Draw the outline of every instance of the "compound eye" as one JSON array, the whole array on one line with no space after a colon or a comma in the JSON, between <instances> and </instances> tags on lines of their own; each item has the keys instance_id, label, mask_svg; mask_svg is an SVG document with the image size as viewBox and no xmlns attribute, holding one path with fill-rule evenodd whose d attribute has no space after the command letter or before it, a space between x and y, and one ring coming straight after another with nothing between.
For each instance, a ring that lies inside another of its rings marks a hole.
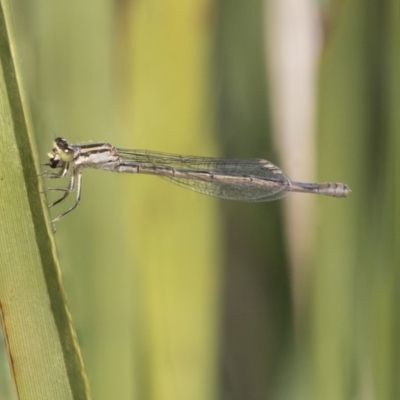
<instances>
[{"instance_id":1,"label":"compound eye","mask_svg":"<svg viewBox=\"0 0 400 400\"><path fill-rule=\"evenodd\" d=\"M55 146L59 149L61 149L63 150L69 147L68 142L66 139L59 137L57 137L54 141Z\"/></svg>"},{"instance_id":2,"label":"compound eye","mask_svg":"<svg viewBox=\"0 0 400 400\"><path fill-rule=\"evenodd\" d=\"M64 148L66 149L59 149L59 156L61 160L65 162L69 162L73 161L74 157L74 150L69 147Z\"/></svg>"},{"instance_id":3,"label":"compound eye","mask_svg":"<svg viewBox=\"0 0 400 400\"><path fill-rule=\"evenodd\" d=\"M62 161L66 162L70 162L73 161L74 157L74 151L72 147L68 144L67 140L66 140L62 138L56 138L54 143L59 157Z\"/></svg>"}]
</instances>

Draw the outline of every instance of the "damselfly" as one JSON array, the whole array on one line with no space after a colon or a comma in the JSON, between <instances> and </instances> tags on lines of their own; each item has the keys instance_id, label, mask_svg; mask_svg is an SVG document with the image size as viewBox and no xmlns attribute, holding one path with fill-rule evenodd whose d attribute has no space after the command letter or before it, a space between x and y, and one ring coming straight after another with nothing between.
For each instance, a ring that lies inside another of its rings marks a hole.
<instances>
[{"instance_id":1,"label":"damselfly","mask_svg":"<svg viewBox=\"0 0 400 400\"><path fill-rule=\"evenodd\" d=\"M87 168L92 168L115 172L157 175L169 181L191 190L208 195L220 198L250 202L257 202L268 201L282 198L289 192L315 193L335 197L346 197L351 191L347 184L337 183L305 183L292 181L284 174L282 170L267 160L261 159L225 159L178 155L142 150L128 150L116 148L110 144L102 143L79 145L70 144L64 138L56 138L53 145L53 149L48 153L49 161L46 165L54 169L60 169L57 173L46 171L43 175L48 178L61 178L66 177L71 169L69 185L65 188L50 188L45 191L63 191L63 196L48 206L52 207L64 201L72 192L76 192L75 204L52 220L53 225L63 217L75 209L80 204L82 184L82 171Z\"/></svg>"}]
</instances>

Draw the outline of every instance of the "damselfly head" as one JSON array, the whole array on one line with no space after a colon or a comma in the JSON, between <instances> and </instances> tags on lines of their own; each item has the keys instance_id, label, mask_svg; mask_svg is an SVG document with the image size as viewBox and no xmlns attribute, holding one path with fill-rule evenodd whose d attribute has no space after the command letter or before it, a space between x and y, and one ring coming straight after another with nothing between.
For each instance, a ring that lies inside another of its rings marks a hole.
<instances>
[{"instance_id":1,"label":"damselfly head","mask_svg":"<svg viewBox=\"0 0 400 400\"><path fill-rule=\"evenodd\" d=\"M53 144L53 149L48 153L49 159L49 164L51 168L55 168L59 167L63 163L67 163L73 161L75 153L73 148L68 144L67 140L60 138L56 138Z\"/></svg>"}]
</instances>

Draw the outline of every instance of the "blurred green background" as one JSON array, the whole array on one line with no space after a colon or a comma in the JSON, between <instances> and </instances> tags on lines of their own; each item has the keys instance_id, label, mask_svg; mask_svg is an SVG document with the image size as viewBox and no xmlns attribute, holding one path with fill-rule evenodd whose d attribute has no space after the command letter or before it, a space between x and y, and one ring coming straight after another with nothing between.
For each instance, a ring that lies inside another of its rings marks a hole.
<instances>
[{"instance_id":1,"label":"blurred green background","mask_svg":"<svg viewBox=\"0 0 400 400\"><path fill-rule=\"evenodd\" d=\"M347 182L354 192L344 200L294 194L279 202L252 204L220 201L183 190L155 177L123 176L88 170L83 177L83 200L79 208L58 224L56 239L69 304L95 400L108 399L228 399L364 399L399 399L399 313L400 139L400 13L398 1L271 1L95 0L63 2L15 0L11 3L19 64L30 107L39 159L43 163L56 135L74 142L109 142L122 148L140 148L185 154L266 158L282 167L294 179ZM3 348L0 369L0 399L11 399L8 367ZM50 211L54 217L65 205Z\"/></svg>"}]
</instances>

